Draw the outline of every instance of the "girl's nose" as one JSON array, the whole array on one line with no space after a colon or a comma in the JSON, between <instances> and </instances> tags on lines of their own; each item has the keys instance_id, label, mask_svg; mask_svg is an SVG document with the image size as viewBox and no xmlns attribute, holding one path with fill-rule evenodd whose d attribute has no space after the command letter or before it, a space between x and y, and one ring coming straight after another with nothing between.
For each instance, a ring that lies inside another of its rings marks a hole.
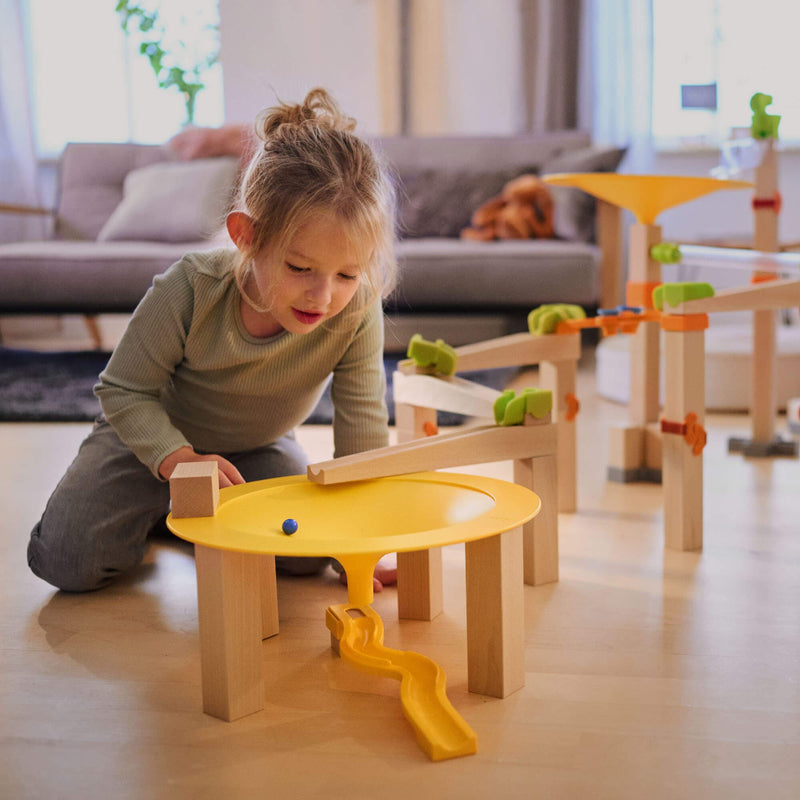
<instances>
[{"instance_id":1,"label":"girl's nose","mask_svg":"<svg viewBox=\"0 0 800 800\"><path fill-rule=\"evenodd\" d=\"M332 294L332 288L330 279L321 275L308 290L308 296L317 306L322 307L329 305Z\"/></svg>"}]
</instances>

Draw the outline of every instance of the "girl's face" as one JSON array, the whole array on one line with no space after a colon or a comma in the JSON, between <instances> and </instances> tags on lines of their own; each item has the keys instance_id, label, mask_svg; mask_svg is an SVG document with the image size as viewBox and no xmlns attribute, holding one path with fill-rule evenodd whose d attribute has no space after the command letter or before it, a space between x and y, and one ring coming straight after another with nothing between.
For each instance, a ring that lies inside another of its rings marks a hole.
<instances>
[{"instance_id":1,"label":"girl's face","mask_svg":"<svg viewBox=\"0 0 800 800\"><path fill-rule=\"evenodd\" d=\"M271 264L269 253L256 258L248 290L256 302L269 310L261 314L261 323L276 333L282 329L297 334L307 334L342 311L354 296L361 282L366 262L370 254L369 249L356 247L344 233L342 223L332 216L316 215L304 224L291 240L283 263L277 265Z\"/></svg>"}]
</instances>

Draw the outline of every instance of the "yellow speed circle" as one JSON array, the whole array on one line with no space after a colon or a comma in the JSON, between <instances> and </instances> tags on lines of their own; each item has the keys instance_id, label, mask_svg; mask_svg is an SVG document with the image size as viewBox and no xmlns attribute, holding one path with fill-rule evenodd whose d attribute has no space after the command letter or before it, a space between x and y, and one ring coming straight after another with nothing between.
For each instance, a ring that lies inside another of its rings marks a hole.
<instances>
[{"instance_id":1,"label":"yellow speed circle","mask_svg":"<svg viewBox=\"0 0 800 800\"><path fill-rule=\"evenodd\" d=\"M533 518L541 508L537 494L516 484L492 478L444 472L427 472L333 485L321 485L309 481L306 476L293 476L249 483L220 490L220 502L214 517L167 518L168 527L178 536L192 542L214 548L244 552L294 556L330 556L418 550L482 538L512 529ZM290 536L283 532L283 522L289 518L297 521L297 531Z\"/></svg>"}]
</instances>

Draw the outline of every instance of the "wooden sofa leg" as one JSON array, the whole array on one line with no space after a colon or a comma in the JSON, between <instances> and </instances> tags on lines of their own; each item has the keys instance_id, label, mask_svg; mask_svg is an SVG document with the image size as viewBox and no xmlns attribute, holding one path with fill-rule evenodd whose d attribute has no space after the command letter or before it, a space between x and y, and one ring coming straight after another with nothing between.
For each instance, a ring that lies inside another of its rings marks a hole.
<instances>
[{"instance_id":1,"label":"wooden sofa leg","mask_svg":"<svg viewBox=\"0 0 800 800\"><path fill-rule=\"evenodd\" d=\"M83 317L85 326L91 339L94 349L99 350L103 349L102 335L97 320L97 315L84 315Z\"/></svg>"}]
</instances>

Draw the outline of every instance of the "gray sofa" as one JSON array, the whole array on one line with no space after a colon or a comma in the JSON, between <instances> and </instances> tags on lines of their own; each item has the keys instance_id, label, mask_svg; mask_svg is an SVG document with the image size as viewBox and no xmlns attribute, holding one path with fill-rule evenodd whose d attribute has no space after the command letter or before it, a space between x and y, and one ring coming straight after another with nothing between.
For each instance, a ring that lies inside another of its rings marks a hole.
<instances>
[{"instance_id":1,"label":"gray sofa","mask_svg":"<svg viewBox=\"0 0 800 800\"><path fill-rule=\"evenodd\" d=\"M623 154L616 148L593 148L587 135L572 131L537 136L384 138L375 140L399 178L400 283L387 305L387 350L402 350L414 332L458 345L522 329L527 311L544 302L571 302L591 307L619 303L619 215L606 208L599 241L595 238L595 202L577 190L553 188L557 239L478 242L457 238L475 207L498 192L507 180L526 172L615 170ZM231 156L180 162L167 147L132 144L68 144L61 158L53 236L49 241L0 244L0 314L75 313L87 315L131 311L157 275L189 250L219 246L221 226L236 180L238 161Z\"/></svg>"}]
</instances>

